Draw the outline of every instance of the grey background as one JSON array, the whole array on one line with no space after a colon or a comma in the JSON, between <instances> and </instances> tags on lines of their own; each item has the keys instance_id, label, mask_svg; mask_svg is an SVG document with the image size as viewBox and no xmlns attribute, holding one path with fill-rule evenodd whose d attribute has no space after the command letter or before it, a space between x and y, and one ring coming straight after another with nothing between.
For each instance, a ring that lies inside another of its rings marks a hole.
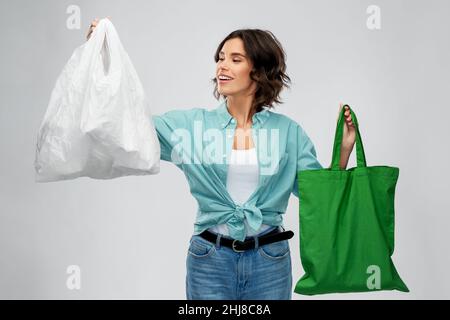
<instances>
[{"instance_id":1,"label":"grey background","mask_svg":"<svg viewBox=\"0 0 450 320\"><path fill-rule=\"evenodd\" d=\"M33 165L37 132L57 77L75 48L82 44L90 21L95 17L110 16L148 94L154 115L176 108L204 107L213 109L219 103L213 96L210 80L214 75L213 53L221 40L233 30L246 27L271 30L282 43L287 54L288 75L293 79L292 89L283 93L284 102L275 110L293 118L301 124L314 142L322 165L329 166L339 101L350 104L358 116L368 164L397 166L401 169L396 191L396 245L393 261L411 293L385 292L357 294L334 294L312 297L293 294L294 299L436 299L450 298L449 215L449 128L448 94L450 90L449 1L420 1L235 1L1 1L0 5L1 58L0 159L0 298L7 299L185 299L185 264L189 238L193 232L196 204L182 172L172 164L161 161L161 173L153 176L125 177L107 181L84 178L68 181L43 184L35 183ZM291 242L294 285L303 273L299 255L297 198L291 196L284 223L296 233ZM81 290L69 290L66 286L66 267L77 264L81 269ZM81 7L81 30L68 30L66 8L73 4ZM373 4L381 7L381 30L368 30L366 8ZM348 168L356 165L353 151Z\"/></svg>"}]
</instances>

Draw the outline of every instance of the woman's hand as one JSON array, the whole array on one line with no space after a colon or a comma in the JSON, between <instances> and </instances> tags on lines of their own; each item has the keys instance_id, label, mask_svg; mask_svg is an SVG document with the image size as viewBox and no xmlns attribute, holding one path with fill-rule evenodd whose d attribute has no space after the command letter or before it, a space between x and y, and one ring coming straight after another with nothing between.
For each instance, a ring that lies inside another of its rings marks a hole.
<instances>
[{"instance_id":1,"label":"woman's hand","mask_svg":"<svg viewBox=\"0 0 450 320\"><path fill-rule=\"evenodd\" d=\"M341 169L346 169L350 155L352 151L355 141L356 133L356 129L353 122L348 106L345 107L344 116L345 122L343 134L343 140L342 138L340 161L339 165ZM342 109L342 103L340 103L338 117L338 122L340 113Z\"/></svg>"},{"instance_id":2,"label":"woman's hand","mask_svg":"<svg viewBox=\"0 0 450 320\"><path fill-rule=\"evenodd\" d=\"M93 31L97 25L99 21L98 17L97 19L96 17L91 23L88 30L87 36L86 37L88 41Z\"/></svg>"},{"instance_id":3,"label":"woman's hand","mask_svg":"<svg viewBox=\"0 0 450 320\"><path fill-rule=\"evenodd\" d=\"M97 19L96 17L91 23L88 30L86 38L87 38L88 41L93 31L97 25L99 21L98 17ZM110 16L106 17L110 20L111 20L111 17Z\"/></svg>"},{"instance_id":4,"label":"woman's hand","mask_svg":"<svg viewBox=\"0 0 450 320\"><path fill-rule=\"evenodd\" d=\"M341 145L342 150L347 151L350 153L353 148L355 142L356 134L356 129L352 120L352 118L348 106L346 106L345 109L344 114L345 122L343 135L342 146ZM339 107L339 111L339 115L343 106L341 102Z\"/></svg>"}]
</instances>

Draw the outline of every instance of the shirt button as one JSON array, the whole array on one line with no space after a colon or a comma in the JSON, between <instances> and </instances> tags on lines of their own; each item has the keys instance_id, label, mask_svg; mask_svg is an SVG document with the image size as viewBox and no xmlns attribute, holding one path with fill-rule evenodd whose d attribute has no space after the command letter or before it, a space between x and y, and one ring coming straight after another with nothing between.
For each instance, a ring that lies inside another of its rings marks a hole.
<instances>
[{"instance_id":1,"label":"shirt button","mask_svg":"<svg viewBox=\"0 0 450 320\"><path fill-rule=\"evenodd\" d=\"M226 137L231 138L234 136L232 134L227 134L229 135Z\"/></svg>"},{"instance_id":2,"label":"shirt button","mask_svg":"<svg viewBox=\"0 0 450 320\"><path fill-rule=\"evenodd\" d=\"M234 124L236 122L235 119L232 119L231 122L232 123Z\"/></svg>"}]
</instances>

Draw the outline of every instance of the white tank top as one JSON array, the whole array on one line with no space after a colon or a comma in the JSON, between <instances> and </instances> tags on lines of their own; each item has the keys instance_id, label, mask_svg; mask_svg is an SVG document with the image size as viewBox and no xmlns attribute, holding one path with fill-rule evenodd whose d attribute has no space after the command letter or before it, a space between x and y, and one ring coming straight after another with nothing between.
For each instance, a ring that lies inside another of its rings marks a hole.
<instances>
[{"instance_id":1,"label":"white tank top","mask_svg":"<svg viewBox=\"0 0 450 320\"><path fill-rule=\"evenodd\" d=\"M232 149L228 170L227 181L227 189L234 202L238 204L243 204L250 196L258 186L259 174L256 148L254 147L250 149ZM261 225L260 229L255 232L250 228L245 218L244 221L246 232L246 236L253 236L254 234L258 234L271 227L271 226L264 224ZM224 223L209 228L208 230L216 233L220 233L229 237L228 226Z\"/></svg>"}]
</instances>

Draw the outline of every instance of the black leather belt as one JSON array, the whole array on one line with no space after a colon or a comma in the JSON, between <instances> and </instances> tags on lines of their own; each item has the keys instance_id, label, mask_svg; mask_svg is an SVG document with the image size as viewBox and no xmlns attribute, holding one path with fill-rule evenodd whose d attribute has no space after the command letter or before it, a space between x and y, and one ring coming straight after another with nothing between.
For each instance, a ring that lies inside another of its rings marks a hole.
<instances>
[{"instance_id":1,"label":"black leather belt","mask_svg":"<svg viewBox=\"0 0 450 320\"><path fill-rule=\"evenodd\" d=\"M256 244L254 237L250 237L246 240L242 241L236 239L226 238L222 236L220 240L220 245L226 246L232 248L236 252L242 252L250 249L254 249ZM278 228L275 229L266 234L257 237L259 246L275 242L292 238L294 234L293 231L282 231ZM206 230L199 234L203 238L215 244L217 240L218 235L212 232Z\"/></svg>"}]
</instances>

